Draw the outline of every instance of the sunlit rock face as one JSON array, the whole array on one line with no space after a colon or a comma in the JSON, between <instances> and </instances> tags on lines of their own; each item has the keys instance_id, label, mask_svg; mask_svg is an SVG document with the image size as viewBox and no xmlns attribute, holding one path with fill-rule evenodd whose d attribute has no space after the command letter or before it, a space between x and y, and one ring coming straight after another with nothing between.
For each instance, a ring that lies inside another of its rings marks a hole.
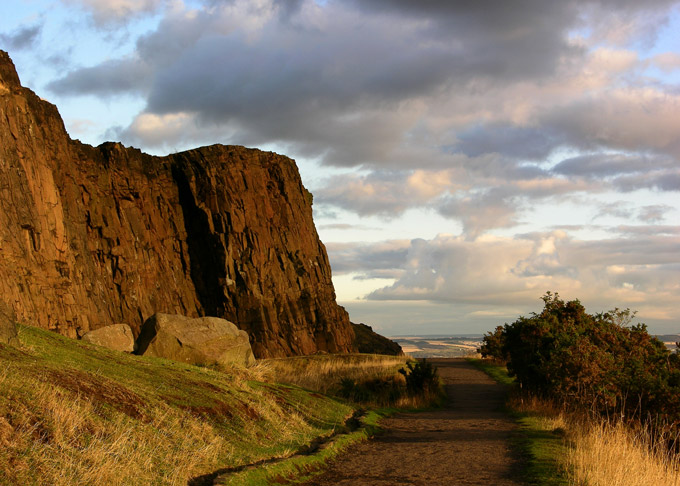
<instances>
[{"instance_id":1,"label":"sunlit rock face","mask_svg":"<svg viewBox=\"0 0 680 486\"><path fill-rule=\"evenodd\" d=\"M22 87L8 54L0 50L0 302L13 311L19 321L53 330L74 338L94 329L116 323L128 323L136 336L145 319L158 312L190 316L217 316L231 321L249 334L255 356L266 357L354 350L354 335L346 312L336 302L327 255L312 221L311 197L302 184L294 161L284 156L243 147L214 145L158 158L117 143L106 143L96 148L70 139L56 107Z\"/></svg>"}]
</instances>

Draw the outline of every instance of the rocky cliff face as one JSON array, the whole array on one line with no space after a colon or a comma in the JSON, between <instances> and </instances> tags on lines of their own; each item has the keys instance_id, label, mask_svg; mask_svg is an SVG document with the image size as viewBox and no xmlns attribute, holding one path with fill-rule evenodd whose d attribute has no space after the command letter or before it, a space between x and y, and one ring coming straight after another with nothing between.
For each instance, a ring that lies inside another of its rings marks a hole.
<instances>
[{"instance_id":1,"label":"rocky cliff face","mask_svg":"<svg viewBox=\"0 0 680 486\"><path fill-rule=\"evenodd\" d=\"M294 161L276 154L234 146L211 146L158 158L112 142L94 148L69 138L56 107L22 87L8 54L0 50L0 302L22 321L73 337L112 323L129 323L136 335L145 319L157 312L195 316L218 316L232 321L249 333L256 356L261 357L354 350L354 335L345 310L336 304L327 255L312 222L311 197L302 184Z\"/></svg>"}]
</instances>

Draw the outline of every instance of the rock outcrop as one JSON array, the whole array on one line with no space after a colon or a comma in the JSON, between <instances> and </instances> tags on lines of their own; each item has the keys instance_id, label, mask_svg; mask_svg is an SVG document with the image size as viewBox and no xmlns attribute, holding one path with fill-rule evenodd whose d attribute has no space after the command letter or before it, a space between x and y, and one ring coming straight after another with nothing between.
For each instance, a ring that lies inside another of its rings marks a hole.
<instances>
[{"instance_id":1,"label":"rock outcrop","mask_svg":"<svg viewBox=\"0 0 680 486\"><path fill-rule=\"evenodd\" d=\"M310 195L302 184L294 161L281 155L237 146L211 146L158 158L113 142L94 147L69 139L56 107L22 86L8 54L0 50L0 298L16 315L18 320L76 338L95 328L122 322L130 325L136 336L147 317L159 312L191 316L214 316L229 319L249 334L256 357L269 357L311 353L354 351L353 334L346 311L336 304L327 255L313 225Z\"/></svg>"},{"instance_id":2,"label":"rock outcrop","mask_svg":"<svg viewBox=\"0 0 680 486\"><path fill-rule=\"evenodd\" d=\"M1 316L0 319L0 345L19 345L18 336L16 326L14 322L8 320L4 320Z\"/></svg>"},{"instance_id":3,"label":"rock outcrop","mask_svg":"<svg viewBox=\"0 0 680 486\"><path fill-rule=\"evenodd\" d=\"M377 333L368 325L361 323L357 324L351 323L355 333L355 345L359 353L401 356L404 354L402 348L398 343L387 338Z\"/></svg>"},{"instance_id":4,"label":"rock outcrop","mask_svg":"<svg viewBox=\"0 0 680 486\"><path fill-rule=\"evenodd\" d=\"M1 301L0 303L0 344L5 345L7 344L15 346L19 344L18 334L16 324L16 318L12 311L7 308Z\"/></svg>"},{"instance_id":5,"label":"rock outcrop","mask_svg":"<svg viewBox=\"0 0 680 486\"><path fill-rule=\"evenodd\" d=\"M137 354L165 358L196 365L215 365L226 366L234 364L248 367L256 363L252 352L247 333L239 329L232 323L226 320L214 317L194 318L159 313L152 316L145 322L137 341Z\"/></svg>"},{"instance_id":6,"label":"rock outcrop","mask_svg":"<svg viewBox=\"0 0 680 486\"><path fill-rule=\"evenodd\" d=\"M118 351L132 353L135 349L135 339L132 330L128 324L114 324L89 331L82 336L82 340L101 346Z\"/></svg>"}]
</instances>

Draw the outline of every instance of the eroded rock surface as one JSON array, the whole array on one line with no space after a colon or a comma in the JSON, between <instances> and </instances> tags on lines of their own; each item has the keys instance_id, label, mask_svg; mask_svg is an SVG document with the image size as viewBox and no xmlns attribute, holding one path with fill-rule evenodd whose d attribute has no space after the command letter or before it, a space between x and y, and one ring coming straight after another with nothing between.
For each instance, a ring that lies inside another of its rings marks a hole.
<instances>
[{"instance_id":1,"label":"eroded rock surface","mask_svg":"<svg viewBox=\"0 0 680 486\"><path fill-rule=\"evenodd\" d=\"M0 344L6 345L7 344L15 346L19 344L18 334L15 320L16 318L12 311L0 302Z\"/></svg>"},{"instance_id":2,"label":"eroded rock surface","mask_svg":"<svg viewBox=\"0 0 680 486\"><path fill-rule=\"evenodd\" d=\"M144 324L137 341L137 354L165 358L196 365L226 365L235 364L243 366L252 366L255 362L248 336L246 332L237 328L234 324L226 320L214 317L192 318L176 315L169 315L160 313L152 316Z\"/></svg>"},{"instance_id":3,"label":"eroded rock surface","mask_svg":"<svg viewBox=\"0 0 680 486\"><path fill-rule=\"evenodd\" d=\"M18 320L76 337L96 328L117 323L128 323L137 336L145 319L158 312L196 317L209 315L226 318L248 332L256 357L269 357L308 353L354 351L354 336L346 311L336 304L327 255L313 225L310 194L303 187L295 163L285 156L237 146L211 146L158 158L113 142L94 147L69 139L56 107L22 87L9 56L0 50L0 300L15 312Z\"/></svg>"}]
</instances>

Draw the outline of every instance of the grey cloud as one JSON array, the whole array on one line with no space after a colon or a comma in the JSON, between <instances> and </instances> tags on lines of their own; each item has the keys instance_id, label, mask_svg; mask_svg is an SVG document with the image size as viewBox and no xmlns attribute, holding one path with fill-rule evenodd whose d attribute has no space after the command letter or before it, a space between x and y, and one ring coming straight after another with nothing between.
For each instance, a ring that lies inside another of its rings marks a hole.
<instances>
[{"instance_id":1,"label":"grey cloud","mask_svg":"<svg viewBox=\"0 0 680 486\"><path fill-rule=\"evenodd\" d=\"M84 94L101 96L105 97L128 93L133 94L142 94L148 85L151 74L150 67L138 59L124 59L120 60L110 60L94 67L84 68L70 73L63 78L49 83L47 88L55 93L63 95Z\"/></svg>"},{"instance_id":2,"label":"grey cloud","mask_svg":"<svg viewBox=\"0 0 680 486\"><path fill-rule=\"evenodd\" d=\"M680 169L668 169L655 171L645 174L628 175L619 177L613 181L613 185L618 189L625 192L635 191L634 190L650 188L657 189L664 191L680 191Z\"/></svg>"},{"instance_id":3,"label":"grey cloud","mask_svg":"<svg viewBox=\"0 0 680 486\"><path fill-rule=\"evenodd\" d=\"M521 127L505 124L492 124L471 127L457 134L458 142L452 149L473 157L490 153L497 153L509 157L522 160L537 160L541 161L551 154L554 149L560 146L563 142L560 138L559 134L551 133L545 128L531 127Z\"/></svg>"},{"instance_id":4,"label":"grey cloud","mask_svg":"<svg viewBox=\"0 0 680 486\"><path fill-rule=\"evenodd\" d=\"M666 214L674 209L672 206L666 205L648 205L640 208L637 216L638 220L648 223L654 223L662 221L665 217Z\"/></svg>"},{"instance_id":5,"label":"grey cloud","mask_svg":"<svg viewBox=\"0 0 680 486\"><path fill-rule=\"evenodd\" d=\"M544 2L524 2L509 9L494 9L453 2L451 6L430 6L405 12L395 6L395 17L375 12L359 12L351 3L329 2L322 7L323 27L302 29L282 20L286 15L300 23L300 3L293 2L277 8L280 15L268 21L267 27L249 34L238 25L225 26L219 12L230 3L216 3L213 15L200 11L191 17L168 13L156 31L140 39L136 48L141 65L122 60L73 71L50 85L61 94L138 92L150 86L146 112L160 115L178 112L195 113L199 124L231 125L239 143L277 142L291 145L301 155L322 156L327 163L346 166L388 162L416 121L397 114L404 102L424 97L483 77L501 82L549 74L562 55L575 55L562 35L574 19L558 4L539 8ZM445 19L456 28L438 29L432 27ZM147 66L153 71L151 81L139 68ZM121 75L113 73L114 66L131 72Z\"/></svg>"},{"instance_id":6,"label":"grey cloud","mask_svg":"<svg viewBox=\"0 0 680 486\"><path fill-rule=\"evenodd\" d=\"M647 236L640 235L634 239L625 238L593 241L586 241L574 242L562 250L566 261L577 263L582 266L633 265L661 265L676 264L680 262L680 239L674 236L651 235Z\"/></svg>"},{"instance_id":7,"label":"grey cloud","mask_svg":"<svg viewBox=\"0 0 680 486\"><path fill-rule=\"evenodd\" d=\"M603 217L614 217L626 219L633 219L634 215L634 209L630 207L627 203L622 201L612 203L602 204L596 214L593 218L593 220Z\"/></svg>"},{"instance_id":8,"label":"grey cloud","mask_svg":"<svg viewBox=\"0 0 680 486\"><path fill-rule=\"evenodd\" d=\"M610 177L624 174L648 172L677 166L677 160L668 156L652 156L641 154L611 153L593 153L565 159L556 165L552 170L558 174L570 176L578 176L596 178Z\"/></svg>"},{"instance_id":9,"label":"grey cloud","mask_svg":"<svg viewBox=\"0 0 680 486\"><path fill-rule=\"evenodd\" d=\"M677 108L680 100L662 91L647 91L638 89L620 90L613 89L596 97L584 96L558 107L551 107L539 116L539 123L561 133L569 145L582 150L597 151L637 152L669 156L676 160L680 157L680 141L677 136L680 125L677 115ZM612 161L611 164L625 167L627 163ZM601 157L616 157L608 154Z\"/></svg>"},{"instance_id":10,"label":"grey cloud","mask_svg":"<svg viewBox=\"0 0 680 486\"><path fill-rule=\"evenodd\" d=\"M680 226L660 225L645 225L637 226L622 225L613 229L617 232L623 235L632 237L645 236L678 235L680 235Z\"/></svg>"},{"instance_id":11,"label":"grey cloud","mask_svg":"<svg viewBox=\"0 0 680 486\"><path fill-rule=\"evenodd\" d=\"M37 24L39 25L28 26L18 29L10 33L4 34L0 34L0 42L5 45L5 49L11 51L32 48L40 36L42 29L42 24Z\"/></svg>"},{"instance_id":12,"label":"grey cloud","mask_svg":"<svg viewBox=\"0 0 680 486\"><path fill-rule=\"evenodd\" d=\"M363 243L328 243L326 246L334 275L340 275L350 273L360 273L365 278L397 278L401 273L407 257L408 248L411 244L407 241L392 241L380 243L369 244Z\"/></svg>"}]
</instances>

